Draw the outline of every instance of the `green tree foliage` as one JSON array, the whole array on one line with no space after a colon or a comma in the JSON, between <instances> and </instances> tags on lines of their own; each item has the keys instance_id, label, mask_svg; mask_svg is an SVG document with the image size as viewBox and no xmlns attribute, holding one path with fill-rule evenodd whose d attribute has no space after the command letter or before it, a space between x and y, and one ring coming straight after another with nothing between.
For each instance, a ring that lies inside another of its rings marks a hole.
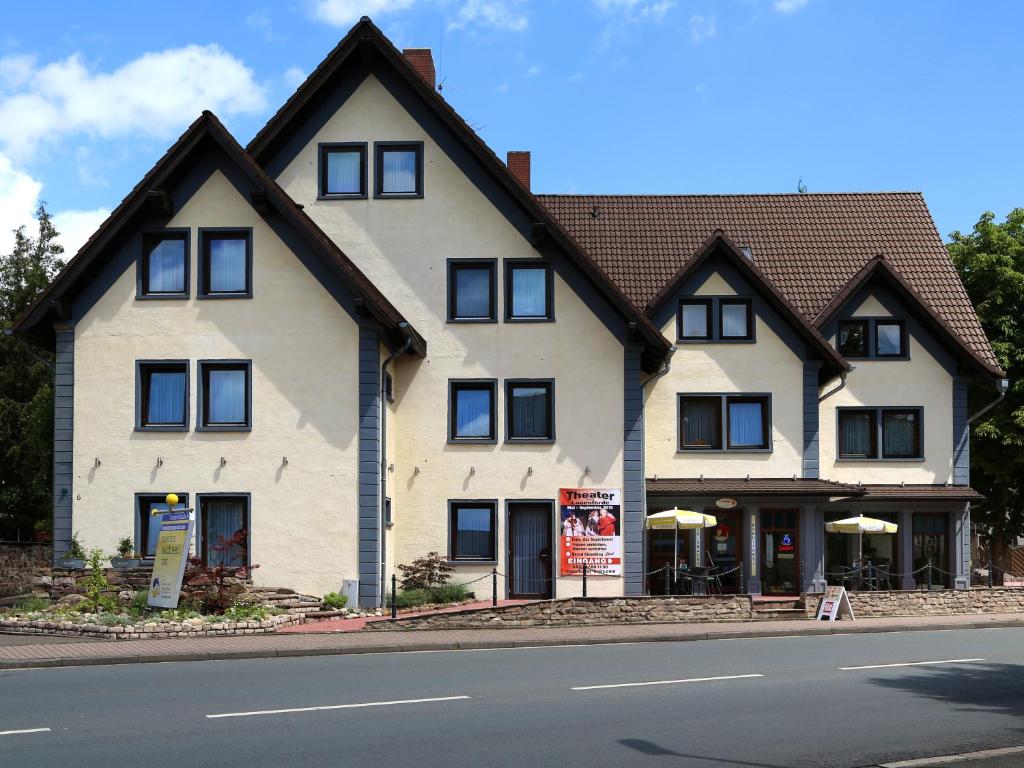
<instances>
[{"instance_id":1,"label":"green tree foliage","mask_svg":"<svg viewBox=\"0 0 1024 768\"><path fill-rule=\"evenodd\" d=\"M996 223L993 212L984 213L970 234L952 233L948 248L1002 367L1008 372L1011 388L1004 401L974 424L971 447L971 485L987 496L987 501L978 508L973 517L989 529L993 558L997 563L1005 561L1006 547L1024 533L1024 207L1011 211L1004 223ZM981 407L996 396L990 385L978 384L971 395L972 407Z\"/></svg>"},{"instance_id":2,"label":"green tree foliage","mask_svg":"<svg viewBox=\"0 0 1024 768\"><path fill-rule=\"evenodd\" d=\"M0 338L0 539L27 538L32 536L33 523L50 519L52 473L53 373L38 357L49 358L48 353L29 349L22 340L3 334ZM61 268L63 248L56 240L58 234L45 208L41 205L37 211L38 235L32 238L23 228L16 229L14 249L9 255L0 255L0 329L7 331Z\"/></svg>"}]
</instances>

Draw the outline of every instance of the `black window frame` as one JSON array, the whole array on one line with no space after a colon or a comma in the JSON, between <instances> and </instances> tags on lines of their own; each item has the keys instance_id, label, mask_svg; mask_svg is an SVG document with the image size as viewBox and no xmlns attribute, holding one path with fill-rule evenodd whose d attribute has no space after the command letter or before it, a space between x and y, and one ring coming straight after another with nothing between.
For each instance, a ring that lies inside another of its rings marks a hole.
<instances>
[{"instance_id":1,"label":"black window frame","mask_svg":"<svg viewBox=\"0 0 1024 768\"><path fill-rule=\"evenodd\" d=\"M871 323L869 319L861 318L845 318L838 321L837 326L836 347L840 354L845 357L856 358L865 358L870 356L871 344L870 338L871 334ZM842 335L844 326L853 326L854 324L862 327L863 351L854 353L845 351L842 347Z\"/></svg>"},{"instance_id":2,"label":"black window frame","mask_svg":"<svg viewBox=\"0 0 1024 768\"><path fill-rule=\"evenodd\" d=\"M497 379L450 379L448 389L448 444L492 444L497 442L498 436L497 428L498 392ZM470 437L460 437L456 435L457 414L456 409L456 393L462 389L471 390L487 390L490 394L490 412L489 435L485 437L474 436Z\"/></svg>"},{"instance_id":3,"label":"black window frame","mask_svg":"<svg viewBox=\"0 0 1024 768\"><path fill-rule=\"evenodd\" d=\"M774 449L772 421L773 415L773 397L771 392L686 392L677 394L677 453L772 453ZM762 443L758 446L735 446L731 444L729 432L729 406L730 402L756 402L762 405ZM711 401L716 405L715 412L717 436L717 443L713 446L686 445L685 440L685 413L687 401Z\"/></svg>"},{"instance_id":4,"label":"black window frame","mask_svg":"<svg viewBox=\"0 0 1024 768\"><path fill-rule=\"evenodd\" d=\"M448 518L448 562L459 565L472 565L481 564L490 565L497 564L498 550L497 544L498 532L498 499L484 499L480 500L468 499L455 499L448 502L449 511ZM457 511L462 508L489 508L491 519L490 558L466 557L460 555L457 550L457 529L456 525Z\"/></svg>"},{"instance_id":5,"label":"black window frame","mask_svg":"<svg viewBox=\"0 0 1024 768\"><path fill-rule=\"evenodd\" d=\"M246 533L245 561L243 565L238 567L250 568L252 563L252 505L251 492L213 492L196 494L196 551L204 567L208 566L209 543L208 538L208 519L206 514L205 503L210 501L239 499L245 501L244 520L244 529Z\"/></svg>"},{"instance_id":6,"label":"black window frame","mask_svg":"<svg viewBox=\"0 0 1024 768\"><path fill-rule=\"evenodd\" d=\"M717 304L718 338L719 342L747 342L754 341L754 327L753 304L752 299L743 297L727 298L723 297L718 300ZM746 334L742 336L726 336L723 331L724 306L743 306L746 311Z\"/></svg>"},{"instance_id":7,"label":"black window frame","mask_svg":"<svg viewBox=\"0 0 1024 768\"><path fill-rule=\"evenodd\" d=\"M919 462L925 460L924 447L924 406L856 406L836 408L836 460L844 462L868 461L877 462ZM884 431L885 415L893 413L911 413L915 415L915 455L888 455L885 450ZM867 413L871 415L872 432L872 455L848 454L842 452L844 430L843 419L845 414Z\"/></svg>"},{"instance_id":8,"label":"black window frame","mask_svg":"<svg viewBox=\"0 0 1024 768\"><path fill-rule=\"evenodd\" d=\"M190 414L190 361L186 359L159 360L153 359L145 359L135 361L135 432L189 432ZM183 421L179 423L148 423L149 375L155 371L170 371L184 373L184 388Z\"/></svg>"},{"instance_id":9,"label":"black window frame","mask_svg":"<svg viewBox=\"0 0 1024 768\"><path fill-rule=\"evenodd\" d=\"M197 381L197 394L196 431L209 432L248 432L252 430L253 415L252 408L252 361L235 359L198 360ZM209 397L209 373L213 370L245 370L245 421L237 423L208 423Z\"/></svg>"},{"instance_id":10,"label":"black window frame","mask_svg":"<svg viewBox=\"0 0 1024 768\"><path fill-rule=\"evenodd\" d=\"M528 259L505 259L504 264L504 321L510 323L538 323L551 322L555 321L554 298L554 273L552 263L546 260ZM539 269L545 272L545 305L546 313L542 316L514 316L513 311L513 303L512 299L513 287L512 282L514 272L518 269Z\"/></svg>"},{"instance_id":11,"label":"black window frame","mask_svg":"<svg viewBox=\"0 0 1024 768\"><path fill-rule=\"evenodd\" d=\"M167 493L162 494L155 492L137 492L135 496L134 551L143 560L149 561L154 559L156 553L146 554L150 527L154 521L151 512L153 503L166 504ZM185 492L175 492L179 499L178 507L183 511L188 508L188 502L189 494Z\"/></svg>"},{"instance_id":12,"label":"black window frame","mask_svg":"<svg viewBox=\"0 0 1024 768\"><path fill-rule=\"evenodd\" d=\"M376 141L374 145L374 199L422 199L424 195L424 143L420 141ZM416 192L387 192L383 190L383 154L389 151L413 151L416 155Z\"/></svg>"},{"instance_id":13,"label":"black window frame","mask_svg":"<svg viewBox=\"0 0 1024 768\"><path fill-rule=\"evenodd\" d=\"M686 298L679 301L677 313L677 339L684 342L701 341L710 341L714 339L713 308L713 300L709 298ZM685 306L699 306L705 307L706 321L706 334L702 336L688 335L684 333L685 328L683 311Z\"/></svg>"},{"instance_id":14,"label":"black window frame","mask_svg":"<svg viewBox=\"0 0 1024 768\"><path fill-rule=\"evenodd\" d=\"M874 320L873 329L874 356L879 359L906 359L908 355L908 343L906 321L898 318L886 319L879 318ZM898 327L900 332L900 348L898 353L892 354L880 352L880 347L878 339L879 329L880 325L894 325Z\"/></svg>"},{"instance_id":15,"label":"black window frame","mask_svg":"<svg viewBox=\"0 0 1024 768\"><path fill-rule=\"evenodd\" d=\"M144 230L141 235L142 239L139 256L137 262L137 275L136 296L137 300L178 300L190 298L191 258L191 228L165 228ZM180 292L151 292L148 287L149 273L149 254L155 242L168 239L181 240L184 244L184 290Z\"/></svg>"},{"instance_id":16,"label":"black window frame","mask_svg":"<svg viewBox=\"0 0 1024 768\"><path fill-rule=\"evenodd\" d=\"M517 378L505 380L505 442L520 444L545 444L554 443L556 438L555 413L555 379L529 379ZM529 437L516 436L512 434L513 420L512 415L513 401L512 390L517 387L543 388L547 390L547 411L548 435L539 437Z\"/></svg>"},{"instance_id":17,"label":"black window frame","mask_svg":"<svg viewBox=\"0 0 1024 768\"><path fill-rule=\"evenodd\" d=\"M724 399L725 425L724 441L727 451L762 451L769 450L771 445L771 398L767 395L744 395L727 395ZM731 411L729 406L734 403L744 404L753 403L761 405L762 435L762 442L757 445L733 445L731 441Z\"/></svg>"},{"instance_id":18,"label":"black window frame","mask_svg":"<svg viewBox=\"0 0 1024 768\"><path fill-rule=\"evenodd\" d=\"M368 142L325 142L318 144L318 200L368 199ZM354 153L360 155L360 191L355 193L328 192L328 155L333 153Z\"/></svg>"},{"instance_id":19,"label":"black window frame","mask_svg":"<svg viewBox=\"0 0 1024 768\"><path fill-rule=\"evenodd\" d=\"M497 259L448 259L447 264L447 322L452 323L466 324L481 323L497 323ZM489 315L485 317L460 317L456 314L457 302L457 285L456 274L461 269L472 269L479 270L486 269L489 273Z\"/></svg>"},{"instance_id":20,"label":"black window frame","mask_svg":"<svg viewBox=\"0 0 1024 768\"><path fill-rule=\"evenodd\" d=\"M197 298L206 300L235 299L253 299L253 231L251 227L205 227L199 229L199 248L198 271ZM244 240L246 244L246 286L244 291L223 291L211 292L209 288L210 280L210 242L214 239L237 239Z\"/></svg>"}]
</instances>

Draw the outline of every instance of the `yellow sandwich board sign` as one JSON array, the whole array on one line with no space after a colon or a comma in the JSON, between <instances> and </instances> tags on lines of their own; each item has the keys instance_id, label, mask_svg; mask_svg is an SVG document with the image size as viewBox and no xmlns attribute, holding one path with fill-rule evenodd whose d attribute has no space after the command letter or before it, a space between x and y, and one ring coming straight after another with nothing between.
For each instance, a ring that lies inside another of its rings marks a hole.
<instances>
[{"instance_id":1,"label":"yellow sandwich board sign","mask_svg":"<svg viewBox=\"0 0 1024 768\"><path fill-rule=\"evenodd\" d=\"M194 524L187 509L162 515L154 563L148 590L147 603L150 607L177 608L182 580L192 538Z\"/></svg>"}]
</instances>

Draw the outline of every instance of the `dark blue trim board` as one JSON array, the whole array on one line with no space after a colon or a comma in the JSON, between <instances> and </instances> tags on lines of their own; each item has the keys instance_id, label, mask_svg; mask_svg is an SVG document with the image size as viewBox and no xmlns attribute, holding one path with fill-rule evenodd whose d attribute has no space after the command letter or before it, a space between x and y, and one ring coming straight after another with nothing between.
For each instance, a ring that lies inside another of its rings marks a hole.
<instances>
[{"instance_id":1,"label":"dark blue trim board","mask_svg":"<svg viewBox=\"0 0 1024 768\"><path fill-rule=\"evenodd\" d=\"M807 478L818 478L820 461L819 422L819 389L818 385L821 363L817 361L804 361L803 378L803 444L802 477Z\"/></svg>"},{"instance_id":2,"label":"dark blue trim board","mask_svg":"<svg viewBox=\"0 0 1024 768\"><path fill-rule=\"evenodd\" d=\"M643 450L643 394L641 382L641 366L642 346L634 344L626 344L624 359L624 424L623 479L623 525L624 591L626 595L642 595L644 590L644 508L645 496Z\"/></svg>"},{"instance_id":3,"label":"dark blue trim board","mask_svg":"<svg viewBox=\"0 0 1024 768\"><path fill-rule=\"evenodd\" d=\"M360 326L358 359L359 371L359 419L358 530L359 602L361 606L377 607L381 600L381 576L380 569L381 547L380 513L381 467L380 416L380 345L378 329L368 326Z\"/></svg>"},{"instance_id":4,"label":"dark blue trim board","mask_svg":"<svg viewBox=\"0 0 1024 768\"><path fill-rule=\"evenodd\" d=\"M74 351L74 327L69 324L55 327L56 341L56 355L54 417L53 496L53 554L54 564L70 545L73 530L72 515L73 469Z\"/></svg>"},{"instance_id":5,"label":"dark blue trim board","mask_svg":"<svg viewBox=\"0 0 1024 768\"><path fill-rule=\"evenodd\" d=\"M953 419L953 485L970 485L970 426L968 422L968 379L964 376L958 375L953 377L953 395L952 399Z\"/></svg>"}]
</instances>

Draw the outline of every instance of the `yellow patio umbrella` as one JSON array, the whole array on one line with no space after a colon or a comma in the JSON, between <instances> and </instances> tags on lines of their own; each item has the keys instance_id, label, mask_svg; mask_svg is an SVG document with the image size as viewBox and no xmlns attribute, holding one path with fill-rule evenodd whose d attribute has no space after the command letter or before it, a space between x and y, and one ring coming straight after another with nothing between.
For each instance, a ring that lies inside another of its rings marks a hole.
<instances>
[{"instance_id":1,"label":"yellow patio umbrella","mask_svg":"<svg viewBox=\"0 0 1024 768\"><path fill-rule=\"evenodd\" d=\"M863 560L863 534L896 534L898 529L897 524L863 516L855 517L826 523L826 531L833 533L858 534L859 540L858 563Z\"/></svg>"},{"instance_id":2,"label":"yellow patio umbrella","mask_svg":"<svg viewBox=\"0 0 1024 768\"><path fill-rule=\"evenodd\" d=\"M678 564L678 531L681 529L685 530L709 528L717 525L717 520L715 516L690 510L682 510L675 508L669 510L653 513L646 517L646 528L656 530L667 530L672 528L675 532L673 567L675 571Z\"/></svg>"}]
</instances>

